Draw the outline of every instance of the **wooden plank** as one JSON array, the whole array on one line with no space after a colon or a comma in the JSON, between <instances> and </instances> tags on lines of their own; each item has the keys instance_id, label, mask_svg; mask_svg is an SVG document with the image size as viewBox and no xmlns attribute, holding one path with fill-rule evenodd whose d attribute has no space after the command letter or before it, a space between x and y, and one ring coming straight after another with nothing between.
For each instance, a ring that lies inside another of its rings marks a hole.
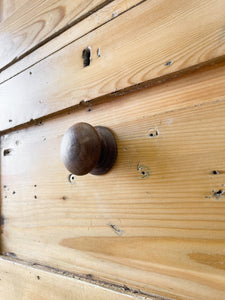
<instances>
[{"instance_id":1,"label":"wooden plank","mask_svg":"<svg viewBox=\"0 0 225 300\"><path fill-rule=\"evenodd\" d=\"M130 9L142 1L138 0L129 0L129 2L125 0L118 0L110 3L83 20L74 26L71 27L67 30L50 41L29 54L22 59L16 62L0 73L0 83L5 81L33 65L42 60L51 54L64 47L70 43L81 37L85 34L95 29L105 23L109 21L110 19L115 18L126 11L126 10Z\"/></svg>"},{"instance_id":2,"label":"wooden plank","mask_svg":"<svg viewBox=\"0 0 225 300\"><path fill-rule=\"evenodd\" d=\"M46 41L61 31L75 23L80 19L88 15L88 14L102 5L109 3L109 1L97 0L78 0L74 1L66 0L58 0L60 1L50 0L45 1L37 0L29 0L22 5L12 14L0 24L0 42L1 46L0 57L0 72L5 66L18 59L26 53L40 44Z\"/></svg>"},{"instance_id":3,"label":"wooden plank","mask_svg":"<svg viewBox=\"0 0 225 300\"><path fill-rule=\"evenodd\" d=\"M224 246L225 226L225 199L224 195L225 173L224 151L225 147L225 66L221 65L216 68L207 69L160 85L84 108L47 120L43 123L3 135L1 141L2 165L1 169L3 229L2 240L2 252L29 261L44 264L81 274L91 274L99 278L175 299L189 299L210 300L214 298L221 300L225 298ZM79 121L88 122L93 125L102 125L111 128L116 134L118 145L118 160L109 174L100 177L89 175L76 178L72 185L69 180L69 175L60 160L60 143L63 135L67 128Z\"/></svg>"},{"instance_id":4,"label":"wooden plank","mask_svg":"<svg viewBox=\"0 0 225 300\"><path fill-rule=\"evenodd\" d=\"M101 300L109 299L110 300L122 300L137 299L136 297L130 295L126 295L113 290L108 289L83 281L74 278L63 276L54 272L49 272L40 268L36 268L16 262L7 260L3 258L0 258L0 298L10 300L20 299L21 300L48 300L52 299L56 300L60 300L64 299L69 300L75 299L84 300L92 299ZM139 299L145 299L141 297Z\"/></svg>"},{"instance_id":5,"label":"wooden plank","mask_svg":"<svg viewBox=\"0 0 225 300\"><path fill-rule=\"evenodd\" d=\"M27 2L27 0L1 0L0 3L0 22L4 22L2 21L8 18L8 17L14 13L15 13L16 10Z\"/></svg>"},{"instance_id":6,"label":"wooden plank","mask_svg":"<svg viewBox=\"0 0 225 300\"><path fill-rule=\"evenodd\" d=\"M225 1L180 1L158 0L156 1L147 1L123 14L115 19L66 47L8 81L0 85L0 98L5 100L0 102L0 111L5 111L0 120L0 131L55 112L94 98L114 92L176 72L186 68L195 66L210 60L223 56L225 52L224 33ZM91 63L88 67L83 67L82 52L91 45Z\"/></svg>"}]
</instances>

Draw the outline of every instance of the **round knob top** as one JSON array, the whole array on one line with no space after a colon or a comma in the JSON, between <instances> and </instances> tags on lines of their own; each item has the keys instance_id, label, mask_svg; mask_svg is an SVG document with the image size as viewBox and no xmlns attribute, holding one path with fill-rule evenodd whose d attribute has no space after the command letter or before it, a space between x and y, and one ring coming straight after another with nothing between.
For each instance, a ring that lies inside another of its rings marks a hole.
<instances>
[{"instance_id":1,"label":"round knob top","mask_svg":"<svg viewBox=\"0 0 225 300\"><path fill-rule=\"evenodd\" d=\"M77 123L68 129L63 137L61 145L61 157L64 164L68 170L72 173L76 175L84 175L90 172L97 164L100 158L101 152L101 142L98 134L95 128L90 125L86 123Z\"/></svg>"}]
</instances>

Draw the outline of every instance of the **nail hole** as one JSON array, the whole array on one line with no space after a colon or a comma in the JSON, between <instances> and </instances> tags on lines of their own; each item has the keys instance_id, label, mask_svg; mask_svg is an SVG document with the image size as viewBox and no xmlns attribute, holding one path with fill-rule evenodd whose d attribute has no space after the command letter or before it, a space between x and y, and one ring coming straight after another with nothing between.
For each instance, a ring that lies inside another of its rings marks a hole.
<instances>
[{"instance_id":1,"label":"nail hole","mask_svg":"<svg viewBox=\"0 0 225 300\"><path fill-rule=\"evenodd\" d=\"M100 57L101 57L100 48L98 48L97 51L97 56Z\"/></svg>"},{"instance_id":2,"label":"nail hole","mask_svg":"<svg viewBox=\"0 0 225 300\"><path fill-rule=\"evenodd\" d=\"M165 66L169 66L174 62L171 61L169 61L165 63Z\"/></svg>"},{"instance_id":3,"label":"nail hole","mask_svg":"<svg viewBox=\"0 0 225 300\"><path fill-rule=\"evenodd\" d=\"M34 195L34 198L37 199L37 195Z\"/></svg>"},{"instance_id":4,"label":"nail hole","mask_svg":"<svg viewBox=\"0 0 225 300\"><path fill-rule=\"evenodd\" d=\"M5 149L3 152L3 156L6 156L10 154L12 150L10 149Z\"/></svg>"},{"instance_id":5,"label":"nail hole","mask_svg":"<svg viewBox=\"0 0 225 300\"><path fill-rule=\"evenodd\" d=\"M9 122L12 122L12 119L9 119Z\"/></svg>"},{"instance_id":6,"label":"nail hole","mask_svg":"<svg viewBox=\"0 0 225 300\"><path fill-rule=\"evenodd\" d=\"M91 47L88 47L84 49L82 53L83 65L83 67L86 67L90 65L91 59Z\"/></svg>"},{"instance_id":7,"label":"nail hole","mask_svg":"<svg viewBox=\"0 0 225 300\"><path fill-rule=\"evenodd\" d=\"M217 191L213 191L213 196L218 199L223 196L224 192L224 190L219 190Z\"/></svg>"},{"instance_id":8,"label":"nail hole","mask_svg":"<svg viewBox=\"0 0 225 300\"><path fill-rule=\"evenodd\" d=\"M32 75L32 72L30 70L29 74Z\"/></svg>"},{"instance_id":9,"label":"nail hole","mask_svg":"<svg viewBox=\"0 0 225 300\"><path fill-rule=\"evenodd\" d=\"M212 173L215 175L220 174L219 171L215 170L214 169Z\"/></svg>"},{"instance_id":10,"label":"nail hole","mask_svg":"<svg viewBox=\"0 0 225 300\"><path fill-rule=\"evenodd\" d=\"M16 192L14 190L12 194L16 194Z\"/></svg>"},{"instance_id":11,"label":"nail hole","mask_svg":"<svg viewBox=\"0 0 225 300\"><path fill-rule=\"evenodd\" d=\"M150 129L149 132L149 137L151 138L159 135L159 134L158 130L154 129Z\"/></svg>"}]
</instances>

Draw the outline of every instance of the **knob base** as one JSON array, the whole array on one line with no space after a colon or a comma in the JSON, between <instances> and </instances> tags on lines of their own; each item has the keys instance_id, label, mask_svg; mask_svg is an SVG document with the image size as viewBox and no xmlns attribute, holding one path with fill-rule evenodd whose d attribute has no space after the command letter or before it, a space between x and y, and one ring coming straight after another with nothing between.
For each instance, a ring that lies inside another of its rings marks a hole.
<instances>
[{"instance_id":1,"label":"knob base","mask_svg":"<svg viewBox=\"0 0 225 300\"><path fill-rule=\"evenodd\" d=\"M93 175L101 175L105 174L111 169L115 162L117 157L117 146L115 138L111 130L105 127L101 126L97 126L93 128L95 128L98 134L101 141L101 153L100 158L96 166L90 173Z\"/></svg>"}]
</instances>

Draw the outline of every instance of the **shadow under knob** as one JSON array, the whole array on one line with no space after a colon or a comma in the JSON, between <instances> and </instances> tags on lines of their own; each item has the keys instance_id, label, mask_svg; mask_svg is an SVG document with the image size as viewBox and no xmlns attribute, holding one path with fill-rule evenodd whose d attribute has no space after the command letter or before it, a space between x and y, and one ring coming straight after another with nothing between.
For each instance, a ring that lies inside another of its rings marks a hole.
<instances>
[{"instance_id":1,"label":"shadow under knob","mask_svg":"<svg viewBox=\"0 0 225 300\"><path fill-rule=\"evenodd\" d=\"M102 175L108 172L112 167L116 159L117 155L117 146L115 138L112 132L108 128L101 126L92 127L90 124L84 123L77 123L68 129L64 135L62 140L61 147L61 158L65 166L72 174L79 175L84 175L90 173L94 175Z\"/></svg>"}]
</instances>

